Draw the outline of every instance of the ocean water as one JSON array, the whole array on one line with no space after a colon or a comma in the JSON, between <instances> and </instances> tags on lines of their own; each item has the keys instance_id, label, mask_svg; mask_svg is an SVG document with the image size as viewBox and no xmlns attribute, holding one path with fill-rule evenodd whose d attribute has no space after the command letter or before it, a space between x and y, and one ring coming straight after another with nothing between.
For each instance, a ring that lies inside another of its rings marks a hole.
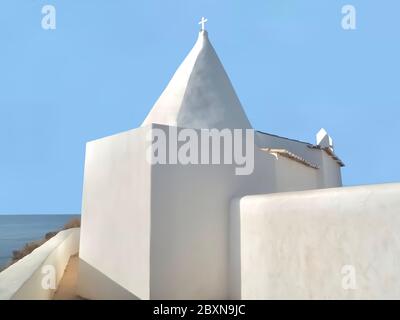
<instances>
[{"instance_id":1,"label":"ocean water","mask_svg":"<svg viewBox=\"0 0 400 320\"><path fill-rule=\"evenodd\" d=\"M12 256L12 251L20 249L28 242L36 240L43 239L46 233L59 230L70 220L77 217L81 217L78 215L5 215L0 214L0 268L7 264Z\"/></svg>"}]
</instances>

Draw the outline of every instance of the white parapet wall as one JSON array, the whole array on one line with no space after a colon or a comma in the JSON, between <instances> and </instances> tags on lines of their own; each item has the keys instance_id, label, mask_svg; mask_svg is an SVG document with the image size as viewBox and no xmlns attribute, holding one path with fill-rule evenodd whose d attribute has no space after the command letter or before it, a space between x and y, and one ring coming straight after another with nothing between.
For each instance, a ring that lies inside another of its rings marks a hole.
<instances>
[{"instance_id":1,"label":"white parapet wall","mask_svg":"<svg viewBox=\"0 0 400 320\"><path fill-rule=\"evenodd\" d=\"M375 185L249 196L234 200L231 207L230 226L231 245L230 252L231 281L230 296L237 299L400 299L400 184Z\"/></svg>"},{"instance_id":2,"label":"white parapet wall","mask_svg":"<svg viewBox=\"0 0 400 320\"><path fill-rule=\"evenodd\" d=\"M69 260L70 256L78 253L79 249L80 228L74 228L62 231L26 256L0 273L0 300L21 299L40 299L44 300L52 298L57 287L62 277ZM52 284L55 283L55 288Z\"/></svg>"}]
</instances>

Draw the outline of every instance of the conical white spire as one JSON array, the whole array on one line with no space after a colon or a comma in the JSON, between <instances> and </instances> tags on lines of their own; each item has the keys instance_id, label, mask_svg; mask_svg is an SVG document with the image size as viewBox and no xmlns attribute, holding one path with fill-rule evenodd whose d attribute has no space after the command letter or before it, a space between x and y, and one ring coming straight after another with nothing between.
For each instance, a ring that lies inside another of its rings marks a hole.
<instances>
[{"instance_id":1,"label":"conical white spire","mask_svg":"<svg viewBox=\"0 0 400 320\"><path fill-rule=\"evenodd\" d=\"M214 49L208 39L207 31L203 30L199 34L198 40L188 55L178 69L142 124L142 126L155 123L188 128L215 128L219 129L226 128L252 128L245 113L228 77Z\"/></svg>"}]
</instances>

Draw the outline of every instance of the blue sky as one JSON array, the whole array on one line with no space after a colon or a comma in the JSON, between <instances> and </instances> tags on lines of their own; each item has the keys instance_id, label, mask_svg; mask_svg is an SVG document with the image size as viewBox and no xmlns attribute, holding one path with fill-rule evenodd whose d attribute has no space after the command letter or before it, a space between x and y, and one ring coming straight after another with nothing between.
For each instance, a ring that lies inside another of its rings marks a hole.
<instances>
[{"instance_id":1,"label":"blue sky","mask_svg":"<svg viewBox=\"0 0 400 320\"><path fill-rule=\"evenodd\" d=\"M199 27L197 23L202 15L208 18L207 28L212 42L229 75L254 128L271 133L313 142L315 133L324 126L334 139L337 153L347 165L342 172L344 185L392 182L400 181L398 137L400 124L400 61L399 21L400 2L395 0L347 1L291 0L235 1L176 1L46 0L3 0L0 5L0 213L80 213L85 142L139 126L178 66L194 44ZM346 31L341 28L341 7L346 4L353 4L357 11L357 30ZM57 9L57 30L43 30L41 26L41 8L48 3Z\"/></svg>"}]
</instances>

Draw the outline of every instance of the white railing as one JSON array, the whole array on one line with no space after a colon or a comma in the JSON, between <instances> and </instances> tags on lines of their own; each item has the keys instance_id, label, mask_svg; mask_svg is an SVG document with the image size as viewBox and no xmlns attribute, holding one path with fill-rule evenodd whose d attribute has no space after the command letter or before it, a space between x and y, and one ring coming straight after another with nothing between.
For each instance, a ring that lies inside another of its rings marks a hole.
<instances>
[{"instance_id":1,"label":"white railing","mask_svg":"<svg viewBox=\"0 0 400 320\"><path fill-rule=\"evenodd\" d=\"M51 299L63 275L69 260L70 256L78 253L79 249L80 228L74 228L62 231L26 256L0 273L0 300L21 299Z\"/></svg>"}]
</instances>

